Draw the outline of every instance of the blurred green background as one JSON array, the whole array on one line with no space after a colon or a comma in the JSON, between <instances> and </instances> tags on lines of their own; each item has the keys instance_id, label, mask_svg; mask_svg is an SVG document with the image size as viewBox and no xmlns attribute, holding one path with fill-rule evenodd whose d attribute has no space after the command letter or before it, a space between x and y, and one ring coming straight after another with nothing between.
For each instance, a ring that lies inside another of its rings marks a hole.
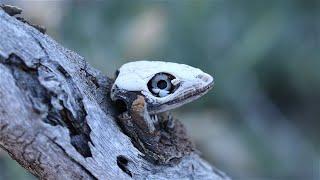
<instances>
[{"instance_id":1,"label":"blurred green background","mask_svg":"<svg viewBox=\"0 0 320 180\"><path fill-rule=\"evenodd\" d=\"M212 164L237 180L273 179L280 180L320 180L320 153L319 149L320 121L320 0L215 0L129 1L109 0L100 1L4 1L24 8L23 16L35 23L46 26L50 35L64 46L79 53L93 66L110 76L123 63L136 60L159 60L185 63L202 69L215 77L215 88L202 98L174 111L175 115L185 123L203 157ZM0 179L34 179L34 177L21 168L4 153L0 151Z\"/></svg>"}]
</instances>

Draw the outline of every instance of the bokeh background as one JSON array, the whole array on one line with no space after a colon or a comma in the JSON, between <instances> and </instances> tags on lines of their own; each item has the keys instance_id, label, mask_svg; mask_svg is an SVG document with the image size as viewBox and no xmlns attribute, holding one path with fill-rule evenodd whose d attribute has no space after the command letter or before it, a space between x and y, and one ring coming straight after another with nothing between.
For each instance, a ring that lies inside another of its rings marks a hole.
<instances>
[{"instance_id":1,"label":"bokeh background","mask_svg":"<svg viewBox=\"0 0 320 180\"><path fill-rule=\"evenodd\" d=\"M320 121L320 0L312 0L177 0L167 1L145 0L133 1L129 0L87 1L28 1L2 1L23 8L23 16L35 23L46 25L49 34L61 44L85 57L90 64L110 76L123 63L136 60L159 60L185 63L202 69L215 77L215 88L201 99L175 110L174 114L185 123L203 157L212 164L225 172L235 180L273 179L278 180L320 180L320 153L319 149ZM34 177L25 171L4 152L0 152L0 179L34 179Z\"/></svg>"}]
</instances>

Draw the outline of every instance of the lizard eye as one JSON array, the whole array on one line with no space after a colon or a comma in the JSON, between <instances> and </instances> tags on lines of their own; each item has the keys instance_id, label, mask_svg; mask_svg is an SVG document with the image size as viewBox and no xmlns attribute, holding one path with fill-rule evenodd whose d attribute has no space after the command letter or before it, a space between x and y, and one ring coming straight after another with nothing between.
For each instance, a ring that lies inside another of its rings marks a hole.
<instances>
[{"instance_id":1,"label":"lizard eye","mask_svg":"<svg viewBox=\"0 0 320 180\"><path fill-rule=\"evenodd\" d=\"M172 75L167 73L157 73L148 83L148 87L150 92L154 95L158 97L164 97L172 93L176 89L174 85L171 82L171 81L176 78Z\"/></svg>"}]
</instances>

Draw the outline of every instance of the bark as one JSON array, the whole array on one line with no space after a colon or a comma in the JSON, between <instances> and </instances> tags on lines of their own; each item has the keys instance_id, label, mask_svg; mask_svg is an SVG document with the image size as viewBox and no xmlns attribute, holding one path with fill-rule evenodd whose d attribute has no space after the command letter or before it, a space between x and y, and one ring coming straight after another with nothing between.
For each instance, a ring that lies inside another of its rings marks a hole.
<instances>
[{"instance_id":1,"label":"bark","mask_svg":"<svg viewBox=\"0 0 320 180\"><path fill-rule=\"evenodd\" d=\"M180 163L170 166L153 164L144 159L144 155L135 148L128 137L124 134L118 126L115 118L116 110L109 98L109 89L113 81L86 63L83 57L61 46L47 35L26 23L9 15L0 8L0 147L7 151L13 159L17 161L25 168L40 179L134 179L229 179L225 175L208 164L195 153L184 157Z\"/></svg>"}]
</instances>

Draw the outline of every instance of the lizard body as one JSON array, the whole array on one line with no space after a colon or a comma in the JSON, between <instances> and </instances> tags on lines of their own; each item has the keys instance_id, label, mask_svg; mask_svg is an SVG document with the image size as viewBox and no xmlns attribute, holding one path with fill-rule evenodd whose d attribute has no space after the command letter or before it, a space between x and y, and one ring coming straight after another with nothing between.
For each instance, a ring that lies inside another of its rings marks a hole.
<instances>
[{"instance_id":1,"label":"lizard body","mask_svg":"<svg viewBox=\"0 0 320 180\"><path fill-rule=\"evenodd\" d=\"M209 74L205 73L199 69L186 65L168 62L156 61L137 61L125 64L120 67L116 74L116 78L111 90L111 99L121 105L122 109L118 119L120 125L124 131L132 140L135 146L146 155L146 158L156 163L163 164L169 164L177 162L185 155L189 154L195 150L193 143L189 140L184 127L181 122L173 118L167 111L178 107L196 99L208 92L213 86L213 78Z\"/></svg>"}]
</instances>

